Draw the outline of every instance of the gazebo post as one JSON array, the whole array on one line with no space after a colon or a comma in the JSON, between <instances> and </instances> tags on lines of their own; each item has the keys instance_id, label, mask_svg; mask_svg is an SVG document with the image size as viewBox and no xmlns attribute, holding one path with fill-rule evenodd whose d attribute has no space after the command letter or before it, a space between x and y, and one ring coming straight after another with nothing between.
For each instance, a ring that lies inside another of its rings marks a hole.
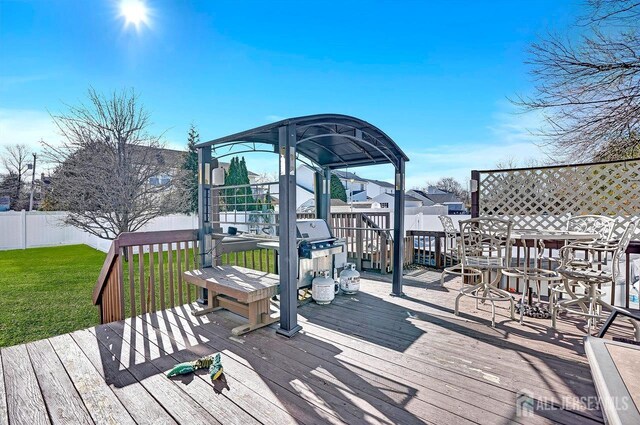
<instances>
[{"instance_id":1,"label":"gazebo post","mask_svg":"<svg viewBox=\"0 0 640 425\"><path fill-rule=\"evenodd\" d=\"M279 269L280 285L280 326L277 330L278 334L291 337L303 328L297 323L297 263L298 255L296 241L296 221L297 217L296 206L296 147L297 137L295 123L279 127L279 154L280 158L279 187L279 253L280 265Z\"/></svg>"},{"instance_id":2,"label":"gazebo post","mask_svg":"<svg viewBox=\"0 0 640 425\"><path fill-rule=\"evenodd\" d=\"M331 229L330 215L331 201L330 187L331 170L325 166L321 171L315 171L316 211L316 218L325 220Z\"/></svg>"},{"instance_id":3,"label":"gazebo post","mask_svg":"<svg viewBox=\"0 0 640 425\"><path fill-rule=\"evenodd\" d=\"M404 221L405 199L405 160L400 158L395 171L394 211L393 246L393 271L392 296L403 296L402 287L402 283L404 256Z\"/></svg>"},{"instance_id":4,"label":"gazebo post","mask_svg":"<svg viewBox=\"0 0 640 425\"><path fill-rule=\"evenodd\" d=\"M211 146L198 147L198 219L199 227L198 231L199 251L199 261L200 267L212 267L212 256L207 254L211 251L212 244L211 235L212 229L210 208L211 204ZM204 304L207 297L204 289L200 289L199 294L198 302Z\"/></svg>"}]
</instances>

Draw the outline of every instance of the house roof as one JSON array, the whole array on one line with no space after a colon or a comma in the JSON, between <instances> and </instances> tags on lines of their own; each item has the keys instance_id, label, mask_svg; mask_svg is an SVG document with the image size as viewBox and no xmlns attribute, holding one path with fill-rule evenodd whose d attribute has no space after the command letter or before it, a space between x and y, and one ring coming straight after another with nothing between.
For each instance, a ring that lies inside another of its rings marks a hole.
<instances>
[{"instance_id":1,"label":"house roof","mask_svg":"<svg viewBox=\"0 0 640 425\"><path fill-rule=\"evenodd\" d=\"M449 192L439 191L443 193L428 193L422 190L413 189L408 192L423 198L427 199L436 204L441 204L455 202L455 203L462 202L455 194Z\"/></svg>"},{"instance_id":2,"label":"house roof","mask_svg":"<svg viewBox=\"0 0 640 425\"><path fill-rule=\"evenodd\" d=\"M411 195L407 193L405 193L405 201L415 201L422 202L422 200ZM386 193L381 193L373 198L374 202L376 198L383 197L394 197L394 194L387 193L385 192Z\"/></svg>"},{"instance_id":3,"label":"house roof","mask_svg":"<svg viewBox=\"0 0 640 425\"><path fill-rule=\"evenodd\" d=\"M143 146L136 146L137 149L153 149L157 151L158 155L162 157L165 163L173 164L178 166L182 164L187 151L173 149L163 148L151 148ZM228 170L230 163L220 161L219 166L224 169ZM258 174L248 170L248 176L258 176Z\"/></svg>"},{"instance_id":4,"label":"house roof","mask_svg":"<svg viewBox=\"0 0 640 425\"><path fill-rule=\"evenodd\" d=\"M384 181L372 179L365 179L366 181L371 182L382 187L393 188L395 187L393 183L391 183Z\"/></svg>"},{"instance_id":5,"label":"house roof","mask_svg":"<svg viewBox=\"0 0 640 425\"><path fill-rule=\"evenodd\" d=\"M370 179L358 176L354 173L346 171L340 170L334 170L333 173L337 175L339 178L344 179L365 182L370 182L378 185L382 187L393 188L395 187L394 184L384 181L374 179Z\"/></svg>"},{"instance_id":6,"label":"house roof","mask_svg":"<svg viewBox=\"0 0 640 425\"><path fill-rule=\"evenodd\" d=\"M363 178L358 176L354 173L348 172L349 171L337 170L333 170L332 173L342 179L361 181L363 182L367 180Z\"/></svg>"},{"instance_id":7,"label":"house roof","mask_svg":"<svg viewBox=\"0 0 640 425\"><path fill-rule=\"evenodd\" d=\"M401 163L410 160L391 138L378 128L367 122L354 117L337 114L318 114L287 119L198 144L197 149L210 146L214 149L231 147L235 145L245 144L248 150L259 150L254 144L270 144L275 151L279 145L281 131L283 136L295 140L297 152L319 165L330 169L391 163L397 169L401 168ZM287 128L296 130L289 135L285 132Z\"/></svg>"},{"instance_id":8,"label":"house roof","mask_svg":"<svg viewBox=\"0 0 640 425\"><path fill-rule=\"evenodd\" d=\"M426 198L424 199L429 199L427 194L424 191L415 189L412 189L408 191L408 193L412 193L417 195L419 197Z\"/></svg>"},{"instance_id":9,"label":"house roof","mask_svg":"<svg viewBox=\"0 0 640 425\"><path fill-rule=\"evenodd\" d=\"M146 161L151 160L155 157L160 162L178 167L182 166L186 155L186 151L141 145L129 145L135 159L137 156L142 161Z\"/></svg>"},{"instance_id":10,"label":"house roof","mask_svg":"<svg viewBox=\"0 0 640 425\"><path fill-rule=\"evenodd\" d=\"M427 194L427 197L431 200L436 203L440 203L440 204L452 202L461 202L454 193L446 193L444 194Z\"/></svg>"}]
</instances>

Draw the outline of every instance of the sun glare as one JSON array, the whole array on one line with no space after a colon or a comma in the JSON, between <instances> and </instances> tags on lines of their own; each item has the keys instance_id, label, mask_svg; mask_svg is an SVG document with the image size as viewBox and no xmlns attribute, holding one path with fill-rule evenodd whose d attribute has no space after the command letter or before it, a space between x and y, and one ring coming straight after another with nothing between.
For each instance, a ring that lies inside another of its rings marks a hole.
<instances>
[{"instance_id":1,"label":"sun glare","mask_svg":"<svg viewBox=\"0 0 640 425\"><path fill-rule=\"evenodd\" d=\"M125 22L125 26L133 25L138 30L142 25L149 26L149 9L143 0L122 0L120 3L120 16L124 18Z\"/></svg>"}]
</instances>

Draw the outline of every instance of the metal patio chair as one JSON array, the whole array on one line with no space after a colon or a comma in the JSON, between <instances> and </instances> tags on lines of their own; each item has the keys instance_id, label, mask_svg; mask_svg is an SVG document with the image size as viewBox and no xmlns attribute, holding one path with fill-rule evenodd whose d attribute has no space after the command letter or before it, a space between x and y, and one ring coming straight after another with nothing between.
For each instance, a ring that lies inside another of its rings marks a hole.
<instances>
[{"instance_id":1,"label":"metal patio chair","mask_svg":"<svg viewBox=\"0 0 640 425\"><path fill-rule=\"evenodd\" d=\"M560 250L561 264L556 271L572 284L583 289L584 294L576 294L571 287L567 287L563 290L558 287L552 289L552 300L554 304L552 315L552 327L556 326L557 315L561 312L587 317L587 326L589 334L595 328L598 322L608 316L603 310L613 311L613 307L603 300L602 286L615 285L616 279L620 272L619 267L620 258L625 252L640 220L636 219L627 224L625 229L619 240L612 240L587 244L576 243L567 245ZM602 262L595 260L595 253L605 256L605 261L610 254L611 260L607 262ZM590 252L586 259L576 258L576 252ZM569 293L570 299L558 300L558 293Z\"/></svg>"},{"instance_id":2,"label":"metal patio chair","mask_svg":"<svg viewBox=\"0 0 640 425\"><path fill-rule=\"evenodd\" d=\"M610 217L599 215L580 215L567 218L566 230L598 234L599 236L592 241L588 242L581 242L580 245L585 246L602 246L611 240L616 223L616 219ZM569 294L566 290L565 281L549 283L550 297L550 306L552 318L555 316L553 310L557 303L563 296ZM595 261L596 251L584 249L585 254L584 258L578 257L574 255L572 259L572 265L586 267ZM570 280L566 283L570 289L573 293L578 285L578 283ZM551 260L561 264L562 258L549 258Z\"/></svg>"},{"instance_id":3,"label":"metal patio chair","mask_svg":"<svg viewBox=\"0 0 640 425\"><path fill-rule=\"evenodd\" d=\"M451 262L451 266L445 267L441 275L440 282L441 286L444 286L444 280L446 275L450 274L462 277L462 286L464 286L465 278L470 277L476 278L481 277L482 273L480 270L470 267L463 262L460 253L460 237L451 217L444 215L440 215L439 218L443 227L445 235L444 261L446 266L447 258L449 258Z\"/></svg>"},{"instance_id":4,"label":"metal patio chair","mask_svg":"<svg viewBox=\"0 0 640 425\"><path fill-rule=\"evenodd\" d=\"M598 215L581 215L567 218L567 230L591 233L596 233L600 235L596 240L601 242L610 240L616 223L615 219L610 217Z\"/></svg>"},{"instance_id":5,"label":"metal patio chair","mask_svg":"<svg viewBox=\"0 0 640 425\"><path fill-rule=\"evenodd\" d=\"M511 232L513 225L513 221L489 217L465 220L460 222L460 254L462 263L482 272L481 282L472 286L462 287L455 301L455 315L459 315L459 301L461 297L468 296L476 299L476 306L479 301L491 303L492 321L492 327L495 327L495 301L509 301L511 318L515 320L514 301L512 294L498 287L502 277L502 270L509 267L511 258Z\"/></svg>"}]
</instances>

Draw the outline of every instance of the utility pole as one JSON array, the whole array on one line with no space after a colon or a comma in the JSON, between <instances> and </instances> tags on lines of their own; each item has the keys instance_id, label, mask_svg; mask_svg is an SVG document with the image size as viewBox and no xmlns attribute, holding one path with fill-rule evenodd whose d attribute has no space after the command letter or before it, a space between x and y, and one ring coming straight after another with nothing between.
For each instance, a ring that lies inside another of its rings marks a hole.
<instances>
[{"instance_id":1,"label":"utility pole","mask_svg":"<svg viewBox=\"0 0 640 425\"><path fill-rule=\"evenodd\" d=\"M32 211L33 207L33 201L34 193L35 181L36 161L37 157L36 153L32 153L33 157L32 178L31 187L30 198L29 211Z\"/></svg>"}]
</instances>

